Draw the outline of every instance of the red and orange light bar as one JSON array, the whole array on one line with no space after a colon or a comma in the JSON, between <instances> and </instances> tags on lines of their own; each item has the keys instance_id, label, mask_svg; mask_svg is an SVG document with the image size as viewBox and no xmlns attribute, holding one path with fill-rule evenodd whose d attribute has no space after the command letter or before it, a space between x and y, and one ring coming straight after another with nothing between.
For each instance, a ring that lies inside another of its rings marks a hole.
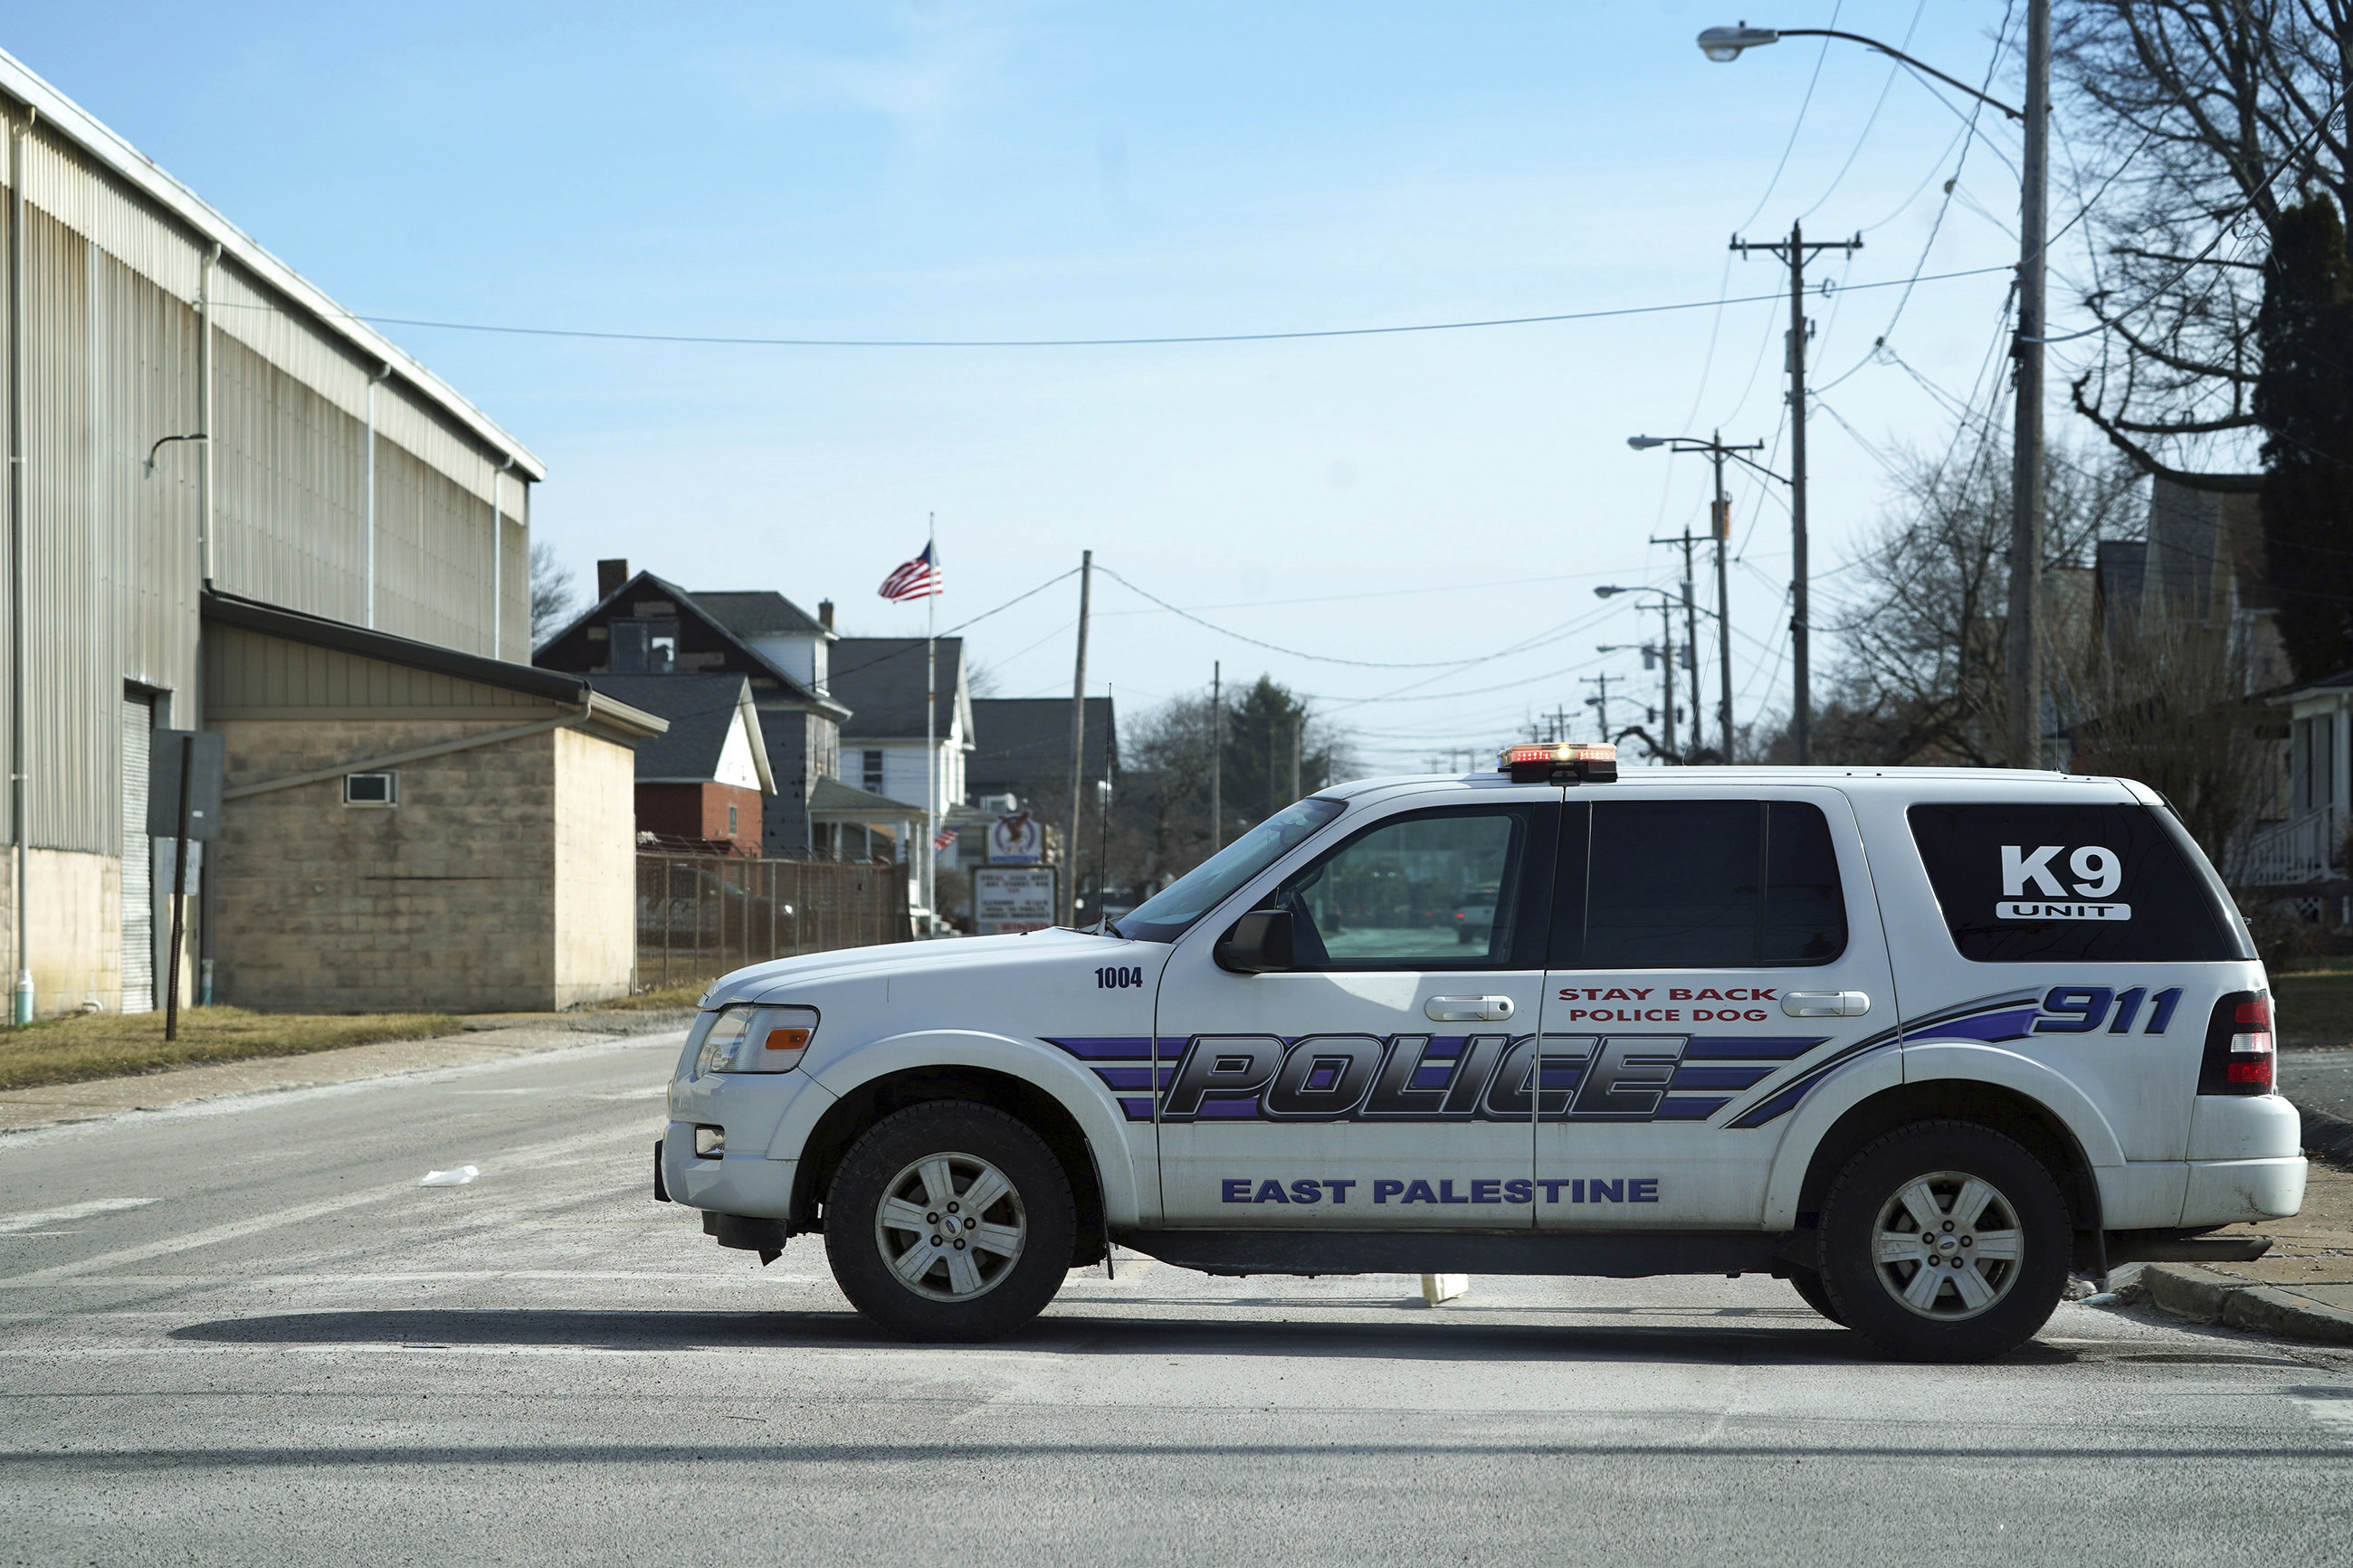
<instances>
[{"instance_id":1,"label":"red and orange light bar","mask_svg":"<svg viewBox=\"0 0 2353 1568\"><path fill-rule=\"evenodd\" d=\"M1617 747L1605 742L1516 744L1504 751L1499 768L1517 783L1596 783L1615 781L1618 775Z\"/></svg>"}]
</instances>

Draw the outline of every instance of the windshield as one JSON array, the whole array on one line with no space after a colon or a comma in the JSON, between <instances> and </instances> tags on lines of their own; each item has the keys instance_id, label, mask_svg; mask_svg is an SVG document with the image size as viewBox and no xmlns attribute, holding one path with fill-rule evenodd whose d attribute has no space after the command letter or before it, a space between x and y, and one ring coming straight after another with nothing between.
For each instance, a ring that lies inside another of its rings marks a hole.
<instances>
[{"instance_id":1,"label":"windshield","mask_svg":"<svg viewBox=\"0 0 2353 1568\"><path fill-rule=\"evenodd\" d=\"M1248 833L1117 921L1115 932L1125 938L1155 942L1171 942L1225 899L1340 815L1344 806L1339 802L1312 798L1295 804L1260 823Z\"/></svg>"}]
</instances>

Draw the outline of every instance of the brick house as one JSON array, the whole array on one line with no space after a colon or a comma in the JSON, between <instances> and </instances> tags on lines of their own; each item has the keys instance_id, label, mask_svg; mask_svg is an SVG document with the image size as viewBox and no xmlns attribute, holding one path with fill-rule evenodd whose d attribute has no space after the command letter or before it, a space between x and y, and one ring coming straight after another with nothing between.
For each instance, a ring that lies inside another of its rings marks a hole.
<instances>
[{"instance_id":1,"label":"brick house","mask_svg":"<svg viewBox=\"0 0 2353 1568\"><path fill-rule=\"evenodd\" d=\"M771 858L803 858L812 853L811 796L819 779L839 776L839 726L850 710L825 689L822 637L790 639L816 645L817 658L811 663L797 663L785 638L739 635L697 595L649 573L629 574L626 561L599 562L599 601L534 652L533 663L542 668L588 676L735 676L749 681L775 793L763 814L763 851Z\"/></svg>"},{"instance_id":2,"label":"brick house","mask_svg":"<svg viewBox=\"0 0 2353 1568\"><path fill-rule=\"evenodd\" d=\"M596 691L669 721L668 731L637 747L635 795L637 836L639 847L747 857L762 854L764 800L776 792L750 681L740 676L595 675L586 678Z\"/></svg>"}]
</instances>

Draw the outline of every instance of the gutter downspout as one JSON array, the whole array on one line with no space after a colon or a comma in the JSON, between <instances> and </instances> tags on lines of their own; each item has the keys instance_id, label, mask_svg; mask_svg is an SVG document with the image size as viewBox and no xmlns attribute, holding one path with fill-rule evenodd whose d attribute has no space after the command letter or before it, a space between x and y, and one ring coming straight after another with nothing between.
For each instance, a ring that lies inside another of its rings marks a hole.
<instances>
[{"instance_id":1,"label":"gutter downspout","mask_svg":"<svg viewBox=\"0 0 2353 1568\"><path fill-rule=\"evenodd\" d=\"M376 555L376 386L392 374L392 367L387 363L368 377L366 398L366 431L364 519L365 522L365 550L364 574L364 611L362 625L371 630L376 626L375 559Z\"/></svg>"},{"instance_id":2,"label":"gutter downspout","mask_svg":"<svg viewBox=\"0 0 2353 1568\"><path fill-rule=\"evenodd\" d=\"M202 585L208 590L216 580L214 510L216 493L215 445L212 437L216 418L214 329L211 281L223 252L223 246L216 241L201 262L198 303L200 324L199 363L199 437L202 451L199 477L199 568Z\"/></svg>"},{"instance_id":3,"label":"gutter downspout","mask_svg":"<svg viewBox=\"0 0 2353 1568\"><path fill-rule=\"evenodd\" d=\"M216 365L212 283L225 247L217 241L202 259L199 284L200 343L199 364L199 413L200 437L198 562L202 591L211 591L216 577ZM206 875L199 886L196 903L197 1006L212 1006L215 963L215 879ZM206 650L199 616L196 669L185 724L190 729L202 728L203 661Z\"/></svg>"},{"instance_id":4,"label":"gutter downspout","mask_svg":"<svg viewBox=\"0 0 2353 1568\"><path fill-rule=\"evenodd\" d=\"M28 776L26 666L29 638L26 625L26 445L24 406L26 356L24 336L26 311L26 215L23 142L38 116L29 106L22 122L10 126L9 153L7 440L9 510L11 662L10 807L14 856L13 917L16 975L12 1000L12 1022L19 1026L32 1022L36 999L29 961L28 879Z\"/></svg>"},{"instance_id":5,"label":"gutter downspout","mask_svg":"<svg viewBox=\"0 0 2353 1568\"><path fill-rule=\"evenodd\" d=\"M491 564L491 658L502 659L502 622L503 587L501 557L502 537L502 476L513 468L514 458L510 453L500 467L492 471Z\"/></svg>"}]
</instances>

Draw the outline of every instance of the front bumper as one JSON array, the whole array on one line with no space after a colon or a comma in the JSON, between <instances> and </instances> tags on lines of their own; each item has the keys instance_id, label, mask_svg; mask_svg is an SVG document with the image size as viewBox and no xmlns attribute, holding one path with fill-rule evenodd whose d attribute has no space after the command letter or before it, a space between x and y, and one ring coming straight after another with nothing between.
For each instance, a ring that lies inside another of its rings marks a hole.
<instances>
[{"instance_id":1,"label":"front bumper","mask_svg":"<svg viewBox=\"0 0 2353 1568\"><path fill-rule=\"evenodd\" d=\"M761 1217L787 1218L798 1161L766 1158L763 1152L725 1152L703 1158L693 1153L695 1122L675 1121L668 1125L662 1144L662 1182L670 1201L700 1209Z\"/></svg>"}]
</instances>

